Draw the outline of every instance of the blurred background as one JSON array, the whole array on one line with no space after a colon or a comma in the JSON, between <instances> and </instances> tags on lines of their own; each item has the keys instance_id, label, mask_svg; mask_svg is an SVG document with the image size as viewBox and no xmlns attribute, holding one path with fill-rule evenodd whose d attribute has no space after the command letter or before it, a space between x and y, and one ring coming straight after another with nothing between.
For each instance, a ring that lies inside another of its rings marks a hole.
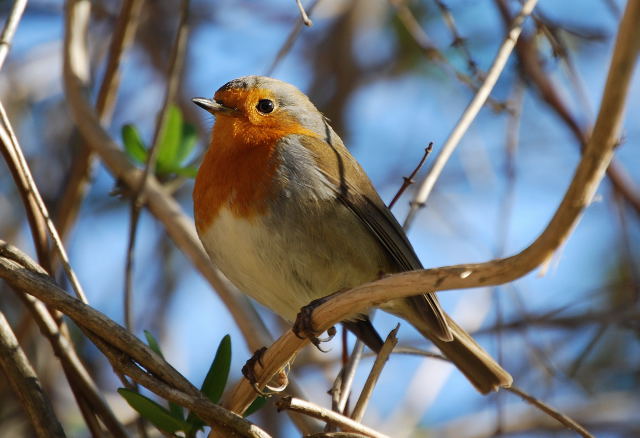
<instances>
[{"instance_id":1,"label":"blurred background","mask_svg":"<svg viewBox=\"0 0 640 438\"><path fill-rule=\"evenodd\" d=\"M420 159L429 141L434 150L416 179L421 180L483 78L505 36L506 23L520 8L520 2L505 0L324 0L303 2L314 24L304 28L294 1L192 0L189 6L189 36L176 104L197 133L197 145L184 162L195 167L207 144L212 118L189 101L194 96L210 97L224 82L248 74L267 74L295 84L315 102L368 173L384 200L389 202ZM625 2L618 0L541 0L495 89L448 164L407 234L426 267L484 261L522 251L544 229L564 194L580 157L581 140L589 131L597 113L616 30ZM632 200L606 178L568 242L544 266L519 280L497 288L439 293L445 309L512 373L518 386L578 420L598 437L640 437L640 303L640 212ZM123 296L130 213L130 197L113 195L118 183L100 163L93 166L86 196L76 201L77 216L67 217L63 204L82 146L69 114L62 83L63 1L31 0L28 5L0 77L0 94L42 194L63 232L72 263L92 305L119 323L124 323ZM363 423L396 437L574 436L508 392L481 397L454 367L437 360L399 354L390 356ZM217 295L168 238L162 226L143 209L135 248L133 315L137 335L148 329L158 338L168 362L199 386L222 336L232 335L232 381L252 353ZM150 144L165 94L167 74L180 13L179 1L145 1L134 43L122 59L121 82L108 130L120 144L123 125L133 124L146 144ZM70 436L89 436L56 359L19 300L0 282L0 305L39 373ZM293 373L313 402L329 406L328 391L341 365L342 344L337 336L326 355L308 347L295 363ZM623 182L638 198L640 183L640 81L636 72L616 161ZM94 0L88 35L91 57L91 96L94 101L105 73L106 58L121 2ZM0 238L35 254L25 211L4 161L0 165ZM76 345L111 405L123 416L133 415L115 390L119 385L108 362L90 342L78 335ZM0 425L13 436L30 436L28 426L10 387L0 379ZM298 436L288 417L269 406L250 418L275 436ZM192 216L192 178L169 176L164 179L185 211ZM431 348L416 332L402 324L399 337L401 346ZM414 192L411 186L392 210L402 224ZM258 311L277 337L287 326L261 307ZM385 335L398 321L378 311L373 324ZM373 359L368 355L356 376L356 390L362 386ZM5 18L13 2L0 1L0 13Z\"/></svg>"}]
</instances>

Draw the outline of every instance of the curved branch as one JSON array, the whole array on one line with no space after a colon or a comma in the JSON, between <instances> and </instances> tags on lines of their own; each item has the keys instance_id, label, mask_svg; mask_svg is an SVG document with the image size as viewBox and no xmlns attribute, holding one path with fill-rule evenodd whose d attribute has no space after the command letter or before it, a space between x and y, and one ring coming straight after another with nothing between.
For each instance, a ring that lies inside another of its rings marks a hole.
<instances>
[{"instance_id":1,"label":"curved branch","mask_svg":"<svg viewBox=\"0 0 640 438\"><path fill-rule=\"evenodd\" d=\"M640 47L640 34L636 30L640 24L640 2L629 2L619 30L598 117L592 134L571 183L553 217L541 235L528 247L516 255L483 263L466 264L402 273L360 286L336 295L315 309L312 320L315 328L320 332L356 313L360 313L390 300L415 295L425 290L448 290L497 285L509 282L521 277L546 261L568 237L576 225L585 208L589 205L611 160L616 146L634 66ZM299 339L292 331L288 331L267 350L262 357L263 369L256 368L258 385L261 389L309 340ZM243 412L255 397L255 390L244 378L234 390L226 404L233 412Z\"/></svg>"}]
</instances>

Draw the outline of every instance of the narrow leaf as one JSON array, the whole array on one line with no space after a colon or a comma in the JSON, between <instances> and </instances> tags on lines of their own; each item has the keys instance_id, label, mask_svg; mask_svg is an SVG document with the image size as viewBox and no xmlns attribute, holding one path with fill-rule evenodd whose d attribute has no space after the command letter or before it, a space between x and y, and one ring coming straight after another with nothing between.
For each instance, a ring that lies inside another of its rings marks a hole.
<instances>
[{"instance_id":1,"label":"narrow leaf","mask_svg":"<svg viewBox=\"0 0 640 438\"><path fill-rule=\"evenodd\" d=\"M164 358L164 356L155 337L148 330L144 330L145 338L146 336L147 343L152 350L163 358Z\"/></svg>"},{"instance_id":2,"label":"narrow leaf","mask_svg":"<svg viewBox=\"0 0 640 438\"><path fill-rule=\"evenodd\" d=\"M267 398L262 396L260 396L256 398L246 410L243 414L243 417L247 417L260 409L266 404L267 400Z\"/></svg>"},{"instance_id":3,"label":"narrow leaf","mask_svg":"<svg viewBox=\"0 0 640 438\"><path fill-rule=\"evenodd\" d=\"M176 159L180 145L183 128L183 122L181 112L177 106L171 105L168 110L166 123L160 137L158 146L156 166L158 173L169 173L168 170L179 165Z\"/></svg>"},{"instance_id":4,"label":"narrow leaf","mask_svg":"<svg viewBox=\"0 0 640 438\"><path fill-rule=\"evenodd\" d=\"M196 167L192 166L188 166L186 167L182 167L174 169L172 172L178 175L189 178L194 178L197 174L198 170Z\"/></svg>"},{"instance_id":5,"label":"narrow leaf","mask_svg":"<svg viewBox=\"0 0 640 438\"><path fill-rule=\"evenodd\" d=\"M164 359L164 356L158 343L152 333L145 329L144 333L148 344L151 349L160 356ZM184 412L183 408L179 405L170 401L169 402L169 410L174 417L179 419L184 420Z\"/></svg>"},{"instance_id":6,"label":"narrow leaf","mask_svg":"<svg viewBox=\"0 0 640 438\"><path fill-rule=\"evenodd\" d=\"M212 402L217 403L222 395L228 378L231 362L231 338L227 334L221 341L216 352L216 354L202 385L201 390Z\"/></svg>"},{"instance_id":7,"label":"narrow leaf","mask_svg":"<svg viewBox=\"0 0 640 438\"><path fill-rule=\"evenodd\" d=\"M221 341L217 349L216 354L205 378L202 385L201 390L212 402L217 403L222 395L228 378L231 362L231 338L227 334ZM200 428L204 423L195 414L190 413L186 421L195 428Z\"/></svg>"},{"instance_id":8,"label":"narrow leaf","mask_svg":"<svg viewBox=\"0 0 640 438\"><path fill-rule=\"evenodd\" d=\"M190 431L192 426L188 423L175 417L166 409L154 401L134 391L124 388L119 388L118 391L123 398L127 401L130 406L140 414L143 418L147 420L159 429L166 432L173 433L180 431Z\"/></svg>"},{"instance_id":9,"label":"narrow leaf","mask_svg":"<svg viewBox=\"0 0 640 438\"><path fill-rule=\"evenodd\" d=\"M145 164L147 157L147 151L137 129L131 124L125 124L121 130L121 134L125 151L132 160L140 164Z\"/></svg>"},{"instance_id":10,"label":"narrow leaf","mask_svg":"<svg viewBox=\"0 0 640 438\"><path fill-rule=\"evenodd\" d=\"M175 161L179 164L183 163L189 156L193 150L197 142L197 133L195 127L192 125L185 122L182 129L180 145L177 152Z\"/></svg>"}]
</instances>

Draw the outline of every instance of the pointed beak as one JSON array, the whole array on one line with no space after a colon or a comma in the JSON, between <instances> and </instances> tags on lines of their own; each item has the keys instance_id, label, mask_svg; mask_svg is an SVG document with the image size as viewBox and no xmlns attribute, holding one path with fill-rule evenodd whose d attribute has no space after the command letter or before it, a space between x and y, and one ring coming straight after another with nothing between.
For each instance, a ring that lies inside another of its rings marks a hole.
<instances>
[{"instance_id":1,"label":"pointed beak","mask_svg":"<svg viewBox=\"0 0 640 438\"><path fill-rule=\"evenodd\" d=\"M237 112L237 110L233 108L227 107L219 103L212 99L202 98L192 98L192 102L194 103L208 112L214 115L221 113L226 114L233 114Z\"/></svg>"}]
</instances>

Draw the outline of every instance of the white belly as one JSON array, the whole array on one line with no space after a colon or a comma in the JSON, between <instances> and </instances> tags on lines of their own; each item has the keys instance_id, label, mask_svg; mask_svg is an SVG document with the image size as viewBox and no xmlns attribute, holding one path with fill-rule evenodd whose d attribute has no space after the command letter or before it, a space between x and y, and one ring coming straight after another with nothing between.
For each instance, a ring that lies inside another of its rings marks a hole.
<instances>
[{"instance_id":1,"label":"white belly","mask_svg":"<svg viewBox=\"0 0 640 438\"><path fill-rule=\"evenodd\" d=\"M310 223L289 222L274 217L246 219L236 217L224 207L215 220L200 237L212 260L239 289L289 321L294 321L299 310L311 301L342 289L349 288L374 279L383 268L378 246L347 210L332 211L332 215ZM352 238L362 243L356 247L348 245Z\"/></svg>"}]
</instances>

